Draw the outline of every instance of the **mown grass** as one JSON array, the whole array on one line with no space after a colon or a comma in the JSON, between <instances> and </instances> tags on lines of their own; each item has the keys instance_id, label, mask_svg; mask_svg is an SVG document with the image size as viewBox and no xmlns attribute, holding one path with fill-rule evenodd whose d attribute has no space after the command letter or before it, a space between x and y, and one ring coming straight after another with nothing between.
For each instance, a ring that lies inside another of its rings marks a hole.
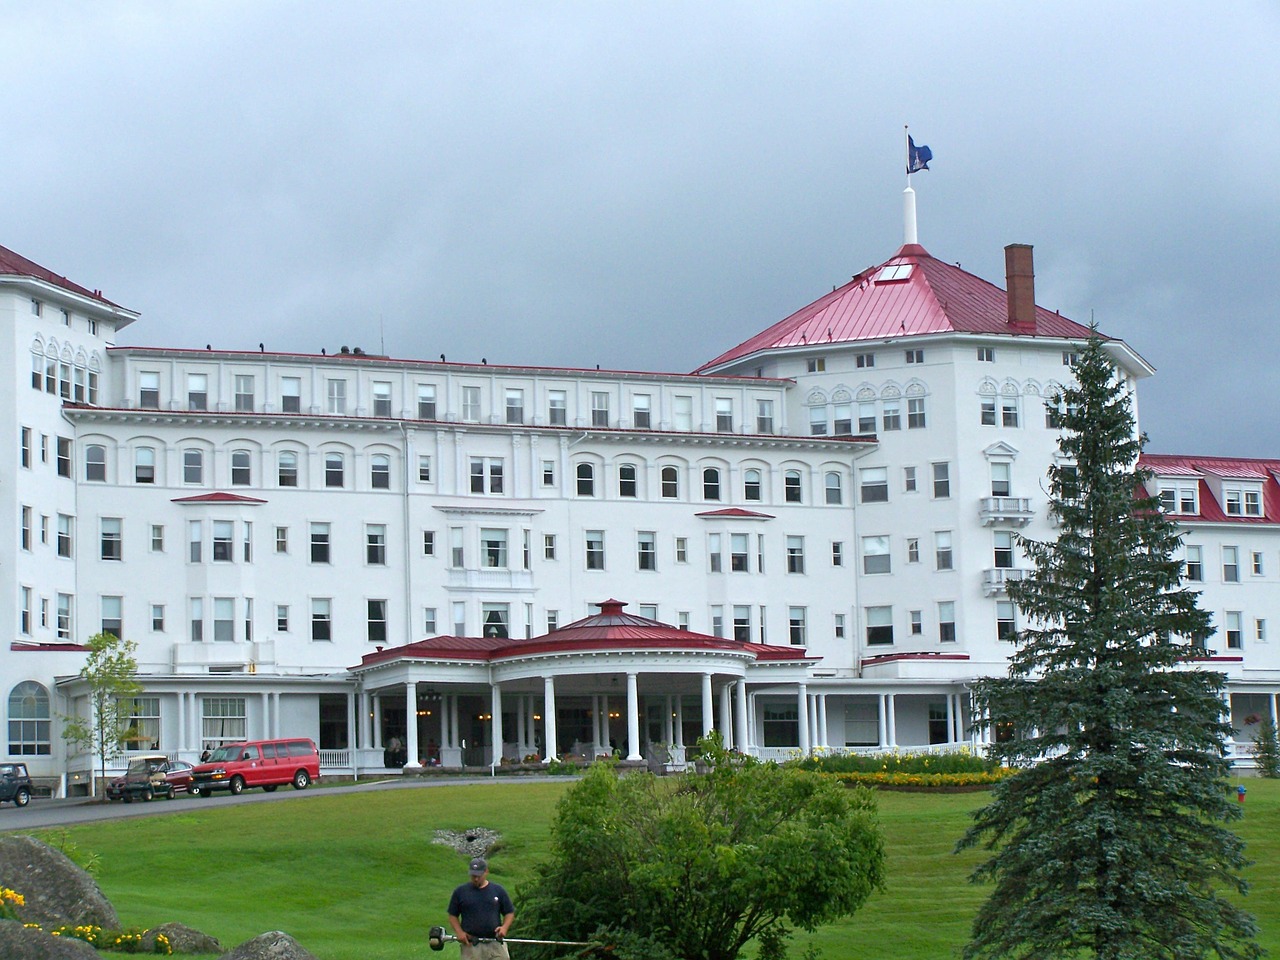
<instances>
[{"instance_id":1,"label":"mown grass","mask_svg":"<svg viewBox=\"0 0 1280 960\"><path fill-rule=\"evenodd\" d=\"M492 877L517 891L547 849L547 830L556 801L568 784L561 781L523 781L368 793L319 792L285 802L226 807L213 801L183 800L183 813L86 825L65 831L81 852L100 856L99 882L127 925L148 926L175 919L217 936L228 949L266 930L285 930L321 960L402 960L432 956L425 941L428 926L444 923L449 891L466 877L462 857L431 841L435 830L490 827L504 836L492 859ZM956 956L985 890L966 881L982 852L951 853L984 795L878 792L888 851L888 884L853 919L796 938L795 957L811 943L829 960L937 960ZM1280 956L1280 781L1247 780L1246 818L1237 826L1255 863L1247 873L1254 888L1245 905L1260 920L1262 945Z\"/></svg>"}]
</instances>

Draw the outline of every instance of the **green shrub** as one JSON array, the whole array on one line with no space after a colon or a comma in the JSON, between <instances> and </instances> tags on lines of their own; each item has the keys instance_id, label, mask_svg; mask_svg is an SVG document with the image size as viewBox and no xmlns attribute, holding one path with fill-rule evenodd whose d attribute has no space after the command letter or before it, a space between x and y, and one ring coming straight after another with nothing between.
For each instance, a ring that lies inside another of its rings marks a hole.
<instances>
[{"instance_id":1,"label":"green shrub","mask_svg":"<svg viewBox=\"0 0 1280 960\"><path fill-rule=\"evenodd\" d=\"M922 754L891 753L875 754L823 754L789 761L789 765L821 773L900 774L979 774L996 772L999 767L980 754L966 748L953 751Z\"/></svg>"}]
</instances>

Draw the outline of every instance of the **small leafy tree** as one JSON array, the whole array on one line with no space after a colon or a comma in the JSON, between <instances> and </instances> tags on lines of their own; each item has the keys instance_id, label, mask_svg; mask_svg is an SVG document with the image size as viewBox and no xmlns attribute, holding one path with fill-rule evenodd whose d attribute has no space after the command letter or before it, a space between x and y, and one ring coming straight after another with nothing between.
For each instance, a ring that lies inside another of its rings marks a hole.
<instances>
[{"instance_id":1,"label":"small leafy tree","mask_svg":"<svg viewBox=\"0 0 1280 960\"><path fill-rule=\"evenodd\" d=\"M105 780L107 763L121 754L132 733L133 700L143 689L137 680L136 643L121 639L110 633L99 633L88 640L89 655L79 674L88 686L89 716L64 716L62 737L71 745L92 751L99 763L99 778Z\"/></svg>"},{"instance_id":2,"label":"small leafy tree","mask_svg":"<svg viewBox=\"0 0 1280 960\"><path fill-rule=\"evenodd\" d=\"M997 785L959 847L982 845L993 854L972 876L995 885L974 923L965 958L1203 958L1251 958L1259 955L1254 920L1219 892L1245 893L1243 843L1224 824L1240 816L1228 796L1222 675L1195 664L1213 630L1194 593L1182 587L1176 529L1142 488L1150 474L1136 467L1143 440L1137 438L1127 391L1095 335L1079 357L1076 386L1065 391L1060 448L1066 465L1049 470L1051 505L1062 530L1056 542L1019 541L1035 570L1008 592L1031 623L1018 637L1007 676L977 683L975 704L1003 733L990 751L1003 764L1024 769Z\"/></svg>"},{"instance_id":3,"label":"small leafy tree","mask_svg":"<svg viewBox=\"0 0 1280 960\"><path fill-rule=\"evenodd\" d=\"M1269 714L1262 719L1253 741L1253 751L1259 774L1266 778L1280 778L1280 742L1277 738L1277 731L1275 723Z\"/></svg>"},{"instance_id":4,"label":"small leafy tree","mask_svg":"<svg viewBox=\"0 0 1280 960\"><path fill-rule=\"evenodd\" d=\"M699 743L710 772L662 779L646 772L618 775L609 761L594 764L560 802L552 830L552 858L541 866L531 888L521 892L522 926L547 939L600 940L612 944L619 960L732 960L753 940L758 944L756 955L767 960L783 957L790 925L808 930L854 913L884 881L884 850L872 794L864 788L848 789L810 772L784 768L727 752L715 736Z\"/></svg>"}]
</instances>

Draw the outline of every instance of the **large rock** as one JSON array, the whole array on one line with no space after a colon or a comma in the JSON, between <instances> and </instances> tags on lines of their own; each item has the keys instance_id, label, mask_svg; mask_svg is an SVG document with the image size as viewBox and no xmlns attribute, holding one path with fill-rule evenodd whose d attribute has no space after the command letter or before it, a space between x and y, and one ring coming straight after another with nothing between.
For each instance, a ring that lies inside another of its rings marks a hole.
<instances>
[{"instance_id":1,"label":"large rock","mask_svg":"<svg viewBox=\"0 0 1280 960\"><path fill-rule=\"evenodd\" d=\"M317 960L314 956L303 948L290 936L280 931L272 931L258 936L241 944L223 956L220 960Z\"/></svg>"},{"instance_id":2,"label":"large rock","mask_svg":"<svg viewBox=\"0 0 1280 960\"><path fill-rule=\"evenodd\" d=\"M98 951L85 942L67 937L56 937L39 929L26 928L19 922L0 919L0 956L7 960L100 960Z\"/></svg>"},{"instance_id":3,"label":"large rock","mask_svg":"<svg viewBox=\"0 0 1280 960\"><path fill-rule=\"evenodd\" d=\"M173 954L219 954L224 949L218 940L199 931L179 923L171 922L149 929L146 933L147 945L153 945L157 937L163 935L168 941Z\"/></svg>"},{"instance_id":4,"label":"large rock","mask_svg":"<svg viewBox=\"0 0 1280 960\"><path fill-rule=\"evenodd\" d=\"M23 922L35 922L46 928L68 925L96 925L110 929L119 929L120 922L116 912L91 876L59 851L29 836L0 836L0 886L8 887L25 896L25 906L18 911Z\"/></svg>"}]
</instances>

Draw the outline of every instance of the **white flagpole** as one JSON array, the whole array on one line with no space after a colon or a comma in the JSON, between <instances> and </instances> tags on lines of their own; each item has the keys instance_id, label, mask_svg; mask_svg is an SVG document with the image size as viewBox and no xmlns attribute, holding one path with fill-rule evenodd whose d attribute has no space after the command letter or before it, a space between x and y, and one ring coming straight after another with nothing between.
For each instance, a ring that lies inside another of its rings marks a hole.
<instances>
[{"instance_id":1,"label":"white flagpole","mask_svg":"<svg viewBox=\"0 0 1280 960\"><path fill-rule=\"evenodd\" d=\"M908 127L904 124L904 134L906 154L907 185L903 195L904 235L904 244L913 245L918 243L915 197L911 184L911 168L910 145Z\"/></svg>"}]
</instances>

